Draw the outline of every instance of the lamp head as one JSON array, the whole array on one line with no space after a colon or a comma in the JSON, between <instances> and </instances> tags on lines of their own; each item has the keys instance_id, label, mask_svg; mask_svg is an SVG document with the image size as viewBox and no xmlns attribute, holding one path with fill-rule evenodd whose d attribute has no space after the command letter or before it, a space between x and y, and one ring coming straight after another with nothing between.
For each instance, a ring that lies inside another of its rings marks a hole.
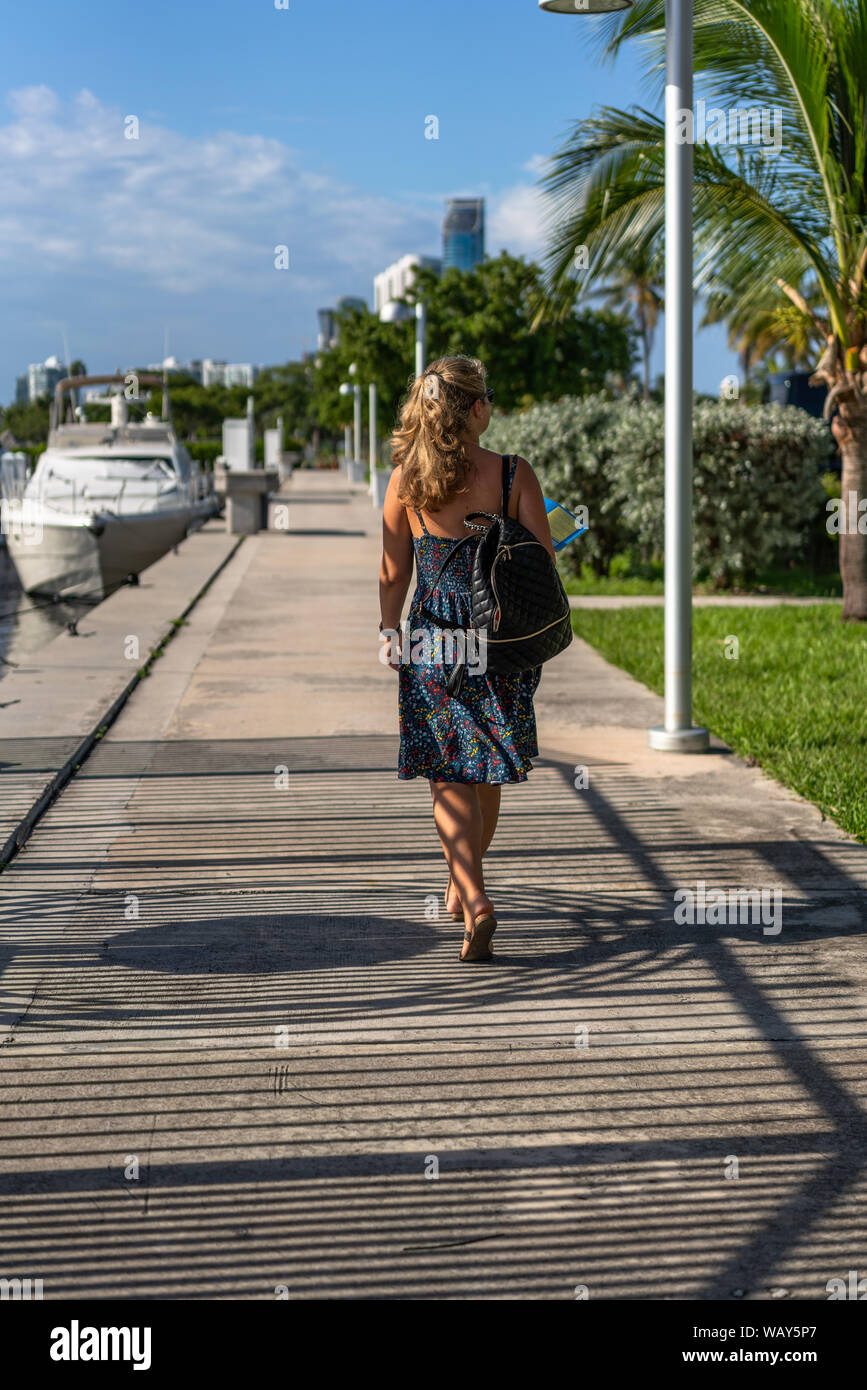
<instances>
[{"instance_id":1,"label":"lamp head","mask_svg":"<svg viewBox=\"0 0 867 1390\"><path fill-rule=\"evenodd\" d=\"M633 7L635 0L538 0L539 8L554 13L570 15L601 14L627 10Z\"/></svg>"},{"instance_id":2,"label":"lamp head","mask_svg":"<svg viewBox=\"0 0 867 1390\"><path fill-rule=\"evenodd\" d=\"M399 303L394 300L389 300L383 306L380 312L380 321L384 323L395 323L404 321L408 319L412 316L412 311L407 305Z\"/></svg>"}]
</instances>

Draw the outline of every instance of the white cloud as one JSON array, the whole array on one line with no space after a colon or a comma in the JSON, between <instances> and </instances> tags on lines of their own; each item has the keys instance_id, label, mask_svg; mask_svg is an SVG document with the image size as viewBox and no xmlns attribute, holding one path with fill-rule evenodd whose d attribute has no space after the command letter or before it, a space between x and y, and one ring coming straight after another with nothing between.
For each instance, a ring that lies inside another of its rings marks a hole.
<instances>
[{"instance_id":1,"label":"white cloud","mask_svg":"<svg viewBox=\"0 0 867 1390\"><path fill-rule=\"evenodd\" d=\"M24 120L38 120L40 116L51 114L59 109L59 98L51 89L44 85L15 89L7 95L7 105Z\"/></svg>"},{"instance_id":2,"label":"white cloud","mask_svg":"<svg viewBox=\"0 0 867 1390\"><path fill-rule=\"evenodd\" d=\"M409 250L437 253L445 196L456 191L401 191L390 197L373 195L316 167L317 153L303 154L279 139L216 128L197 136L173 130L152 111L133 112L105 102L88 89L65 101L44 84L9 92L0 125L0 285L6 310L5 333L0 340L0 399L9 400L14 376L27 363L63 349L59 325L69 324L71 352L85 357L93 371L124 361L154 359L162 348L163 326L171 328L173 350L188 356L235 356L236 360L283 361L316 342L316 309L345 293L372 297L372 276ZM488 191L488 250L539 257L544 249L540 200L534 184L543 160L537 155L523 167L521 181L499 192ZM274 269L275 246L289 247L290 270ZM140 139L124 138L125 118L140 118Z\"/></svg>"},{"instance_id":3,"label":"white cloud","mask_svg":"<svg viewBox=\"0 0 867 1390\"><path fill-rule=\"evenodd\" d=\"M490 254L497 255L501 249L507 249L510 253L540 260L544 252L545 240L543 229L543 204L541 196L535 184L520 183L505 190L490 201L487 217L487 246Z\"/></svg>"},{"instance_id":4,"label":"white cloud","mask_svg":"<svg viewBox=\"0 0 867 1390\"><path fill-rule=\"evenodd\" d=\"M224 131L191 138L141 116L139 140L124 138L124 119L137 113L106 105L87 90L65 104L45 85L16 90L6 98L13 117L0 131L0 207L4 232L0 268L30 277L57 272L121 273L139 283L182 296L215 289L261 291L273 286L275 245L289 246L291 283L299 289L328 280L331 267L339 284L349 266L354 272L341 292L359 291L358 276L370 274L419 238L422 215L384 198L368 196L337 179L306 169L295 152L277 139Z\"/></svg>"}]
</instances>

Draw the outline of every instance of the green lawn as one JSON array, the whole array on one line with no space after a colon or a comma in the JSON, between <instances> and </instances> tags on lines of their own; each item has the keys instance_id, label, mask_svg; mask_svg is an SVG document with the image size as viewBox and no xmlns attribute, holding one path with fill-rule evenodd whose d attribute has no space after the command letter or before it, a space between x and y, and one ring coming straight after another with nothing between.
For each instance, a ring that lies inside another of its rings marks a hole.
<instances>
[{"instance_id":1,"label":"green lawn","mask_svg":"<svg viewBox=\"0 0 867 1390\"><path fill-rule=\"evenodd\" d=\"M708 728L739 753L811 801L846 830L867 844L867 627L841 623L839 604L797 607L694 609L694 721ZM617 610L572 610L573 630L611 660L658 693L663 691L663 609L629 608ZM738 659L726 658L726 638L738 638Z\"/></svg>"}]
</instances>

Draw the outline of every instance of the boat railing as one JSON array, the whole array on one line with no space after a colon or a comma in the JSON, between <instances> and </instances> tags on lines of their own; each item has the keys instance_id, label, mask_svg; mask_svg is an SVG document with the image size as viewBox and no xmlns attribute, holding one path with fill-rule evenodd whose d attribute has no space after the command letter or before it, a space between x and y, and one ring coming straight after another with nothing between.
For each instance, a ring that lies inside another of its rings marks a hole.
<instances>
[{"instance_id":1,"label":"boat railing","mask_svg":"<svg viewBox=\"0 0 867 1390\"><path fill-rule=\"evenodd\" d=\"M27 455L23 453L7 453L0 461L0 497L9 501L20 501L23 497L29 474L28 461Z\"/></svg>"},{"instance_id":2,"label":"boat railing","mask_svg":"<svg viewBox=\"0 0 867 1390\"><path fill-rule=\"evenodd\" d=\"M162 494L162 490L148 493L138 498L125 492L130 479L123 479L119 488L112 492L92 492L87 485L78 490L73 480L52 475L41 480L36 499L40 503L56 511L71 515L84 511L114 511L124 505L124 515L134 515L154 510ZM194 505L208 498L212 493L207 475L195 476L186 482L178 480L173 488L174 500L182 504ZM50 488L50 482L68 484L70 492L56 491Z\"/></svg>"}]
</instances>

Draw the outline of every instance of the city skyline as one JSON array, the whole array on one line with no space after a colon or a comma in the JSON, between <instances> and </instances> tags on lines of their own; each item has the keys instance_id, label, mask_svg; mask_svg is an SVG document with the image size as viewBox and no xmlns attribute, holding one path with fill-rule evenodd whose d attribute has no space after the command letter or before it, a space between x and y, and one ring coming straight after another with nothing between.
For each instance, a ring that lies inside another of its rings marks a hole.
<instances>
[{"instance_id":1,"label":"city skyline","mask_svg":"<svg viewBox=\"0 0 867 1390\"><path fill-rule=\"evenodd\" d=\"M129 364L116 369L118 376L138 370L153 372L182 372L191 376L205 387L216 384L252 386L265 364L248 362L241 363L212 358L192 358L184 363L173 356L167 356L160 361L141 364ZM19 404L29 404L38 401L40 397L51 396L57 383L71 375L71 363L64 363L55 355L50 355L42 362L28 364L27 371L16 377L15 401ZM109 370L103 372L94 370L94 375L107 375ZM85 364L85 375L89 374Z\"/></svg>"},{"instance_id":2,"label":"city skyline","mask_svg":"<svg viewBox=\"0 0 867 1390\"><path fill-rule=\"evenodd\" d=\"M453 40L467 28L467 4L443 0L434 26L425 12L381 0L374 25L356 7L341 7L338 43L329 16L318 7L243 11L224 0L213 0L204 30L199 15L155 0L150 18L173 33L158 69L136 58L136 16L95 0L87 27L69 33L62 48L44 44L45 26L65 27L69 12L55 0L37 11L18 10L7 20L5 113L0 118L0 186L4 231L0 278L6 332L0 346L0 402L9 403L23 365L53 354L110 371L118 361L193 358L205 343L214 356L229 361L298 361L317 344L317 310L345 296L370 298L373 277L408 252L440 256L442 211L448 197L485 198L487 251L543 258L545 247L538 177L573 122L611 98L612 71L625 100L647 101L647 80L637 56L626 52L610 70L594 61L595 20L565 24L538 11L529 0L505 0L483 35L483 50ZM721 326L697 336L696 386L713 392L737 365ZM420 56L410 72L390 63L386 81L369 82L369 73L383 73L381 35L393 31ZM192 50L204 57L193 69L186 58ZM653 371L662 369L659 341ZM328 67L327 100L320 74ZM118 47L130 61L116 64Z\"/></svg>"}]
</instances>

